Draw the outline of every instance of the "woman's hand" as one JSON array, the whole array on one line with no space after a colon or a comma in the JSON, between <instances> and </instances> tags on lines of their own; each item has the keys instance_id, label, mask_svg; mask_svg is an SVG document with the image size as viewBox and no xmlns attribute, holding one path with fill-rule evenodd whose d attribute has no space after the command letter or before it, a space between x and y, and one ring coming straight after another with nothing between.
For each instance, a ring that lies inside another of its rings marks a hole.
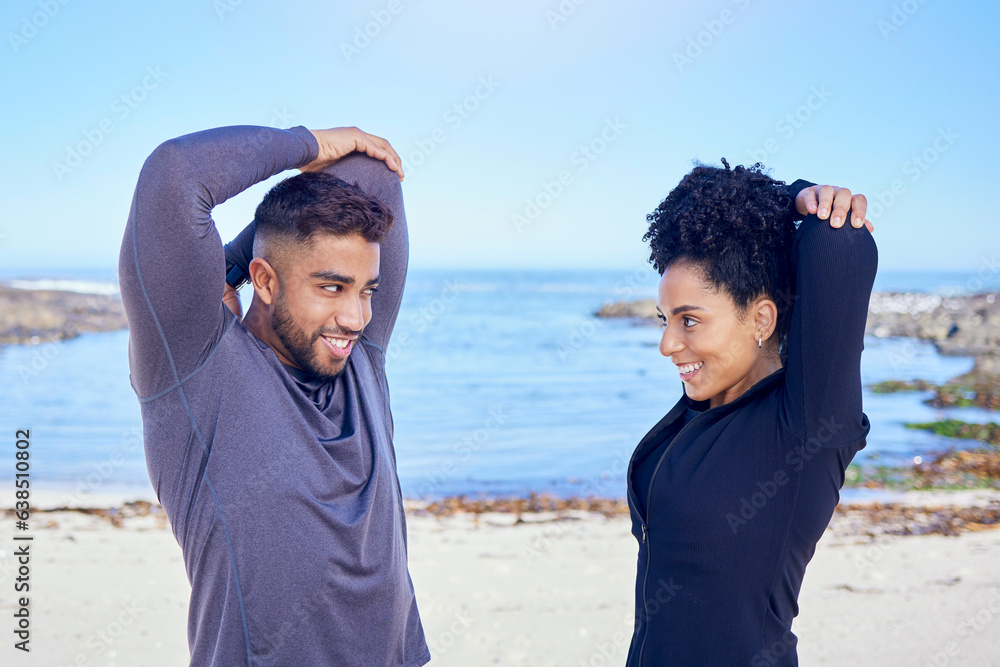
<instances>
[{"instance_id":1,"label":"woman's hand","mask_svg":"<svg viewBox=\"0 0 1000 667\"><path fill-rule=\"evenodd\" d=\"M853 214L852 227L859 228L864 224L871 233L874 229L873 224L865 218L867 206L867 201L864 195L852 195L849 189L826 185L816 185L804 189L799 192L795 202L797 211L802 215L815 214L821 219L829 217L831 226L837 229L843 225L849 211Z\"/></svg>"},{"instance_id":2,"label":"woman's hand","mask_svg":"<svg viewBox=\"0 0 1000 667\"><path fill-rule=\"evenodd\" d=\"M371 157L385 161L389 168L398 173L401 182L404 177L400 158L386 139L366 133L355 127L342 127L323 130L310 130L319 143L319 153L314 161L300 168L302 172L318 171L334 163L345 156L356 151L365 153Z\"/></svg>"}]
</instances>

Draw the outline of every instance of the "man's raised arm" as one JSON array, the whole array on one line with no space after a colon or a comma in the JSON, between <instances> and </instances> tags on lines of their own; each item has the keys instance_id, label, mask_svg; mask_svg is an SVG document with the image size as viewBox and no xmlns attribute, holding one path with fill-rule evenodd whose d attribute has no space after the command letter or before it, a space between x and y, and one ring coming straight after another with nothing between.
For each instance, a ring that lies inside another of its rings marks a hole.
<instances>
[{"instance_id":1,"label":"man's raised arm","mask_svg":"<svg viewBox=\"0 0 1000 667\"><path fill-rule=\"evenodd\" d=\"M376 292L372 297L372 318L361 335L385 351L399 311L408 264L408 229L403 203L401 184L396 174L384 162L360 153L353 153L323 171L349 183L357 183L364 192L378 199L389 208L393 216L393 225L380 242L380 281Z\"/></svg>"},{"instance_id":2,"label":"man's raised arm","mask_svg":"<svg viewBox=\"0 0 1000 667\"><path fill-rule=\"evenodd\" d=\"M377 198L391 210L394 223L380 243L380 282L376 293L372 298L372 318L362 334L365 338L385 351L399 310L408 263L408 233L400 181L403 177L401 161L395 151L384 138L361 131L356 126L311 131L319 145L319 154L313 162L302 167L302 171L323 171L347 183L356 184L366 193ZM233 276L247 277L249 264L253 257L253 241L255 233L255 223L251 221L225 248L226 263L236 267Z\"/></svg>"},{"instance_id":3,"label":"man's raised arm","mask_svg":"<svg viewBox=\"0 0 1000 667\"><path fill-rule=\"evenodd\" d=\"M222 302L225 272L223 246L210 212L216 205L278 172L312 163L319 153L316 139L302 126L288 130L249 126L231 126L185 135L163 143L147 158L138 179L119 255L119 282L130 329L129 352L132 384L141 398L169 389L192 373L207 358L234 319Z\"/></svg>"}]
</instances>

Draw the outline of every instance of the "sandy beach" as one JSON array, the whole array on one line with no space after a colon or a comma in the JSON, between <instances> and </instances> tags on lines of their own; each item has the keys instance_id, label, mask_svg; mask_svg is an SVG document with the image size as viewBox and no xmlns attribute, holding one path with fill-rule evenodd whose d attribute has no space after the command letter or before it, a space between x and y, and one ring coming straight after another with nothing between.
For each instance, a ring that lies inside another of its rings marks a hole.
<instances>
[{"instance_id":1,"label":"sandy beach","mask_svg":"<svg viewBox=\"0 0 1000 667\"><path fill-rule=\"evenodd\" d=\"M411 571L434 666L496 665L623 665L632 629L632 596L637 548L626 517L576 511L517 515L508 513L428 515L412 502L408 520ZM885 536L886 522L872 523L865 506L852 506L835 517L807 571L795 626L802 665L998 665L1000 656L1000 529L969 530L958 535ZM159 506L111 504L105 495L91 505L117 508L94 515L71 510L33 513L31 577L31 654L13 651L10 631L0 634L4 664L153 667L187 664L186 615L189 589L179 548ZM1000 495L994 491L907 493L899 499L904 506L996 506ZM18 570L12 547L13 518L7 513L0 562L3 616L11 623L11 587ZM35 494L39 508L61 506L57 495Z\"/></svg>"}]
</instances>

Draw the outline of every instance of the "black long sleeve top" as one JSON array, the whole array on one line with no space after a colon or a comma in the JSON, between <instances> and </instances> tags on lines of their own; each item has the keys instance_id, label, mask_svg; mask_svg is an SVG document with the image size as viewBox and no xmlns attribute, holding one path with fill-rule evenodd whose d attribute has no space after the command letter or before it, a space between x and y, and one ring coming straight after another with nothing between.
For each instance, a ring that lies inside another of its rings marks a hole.
<instances>
[{"instance_id":1,"label":"black long sleeve top","mask_svg":"<svg viewBox=\"0 0 1000 667\"><path fill-rule=\"evenodd\" d=\"M673 665L797 665L796 638L790 629L805 568L837 505L846 467L864 444L871 425L862 410L860 364L867 309L877 267L877 248L868 228L833 227L811 214L799 224L792 247L793 305L786 366L759 381L736 400L714 408L684 395L638 444L628 468L628 493L633 533L639 543L635 625L626 667ZM788 187L793 196L811 183L799 180ZM645 478L635 470L638 460L647 472Z\"/></svg>"}]
</instances>

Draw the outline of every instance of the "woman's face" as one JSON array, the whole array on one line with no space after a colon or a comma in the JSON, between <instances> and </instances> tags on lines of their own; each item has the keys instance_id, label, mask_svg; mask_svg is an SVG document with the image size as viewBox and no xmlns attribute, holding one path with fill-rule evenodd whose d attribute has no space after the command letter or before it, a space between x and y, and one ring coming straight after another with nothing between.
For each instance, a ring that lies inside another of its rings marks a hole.
<instances>
[{"instance_id":1,"label":"woman's face","mask_svg":"<svg viewBox=\"0 0 1000 667\"><path fill-rule=\"evenodd\" d=\"M659 285L657 309L663 329L659 351L676 365L687 396L696 401L709 400L712 408L736 399L757 382L781 367L780 361L766 343L775 328L777 309L772 300L762 296L752 303L743 318L729 295L723 291L715 292L704 284L697 266L687 260L677 260L664 272ZM763 348L758 348L757 336L762 336Z\"/></svg>"}]
</instances>

